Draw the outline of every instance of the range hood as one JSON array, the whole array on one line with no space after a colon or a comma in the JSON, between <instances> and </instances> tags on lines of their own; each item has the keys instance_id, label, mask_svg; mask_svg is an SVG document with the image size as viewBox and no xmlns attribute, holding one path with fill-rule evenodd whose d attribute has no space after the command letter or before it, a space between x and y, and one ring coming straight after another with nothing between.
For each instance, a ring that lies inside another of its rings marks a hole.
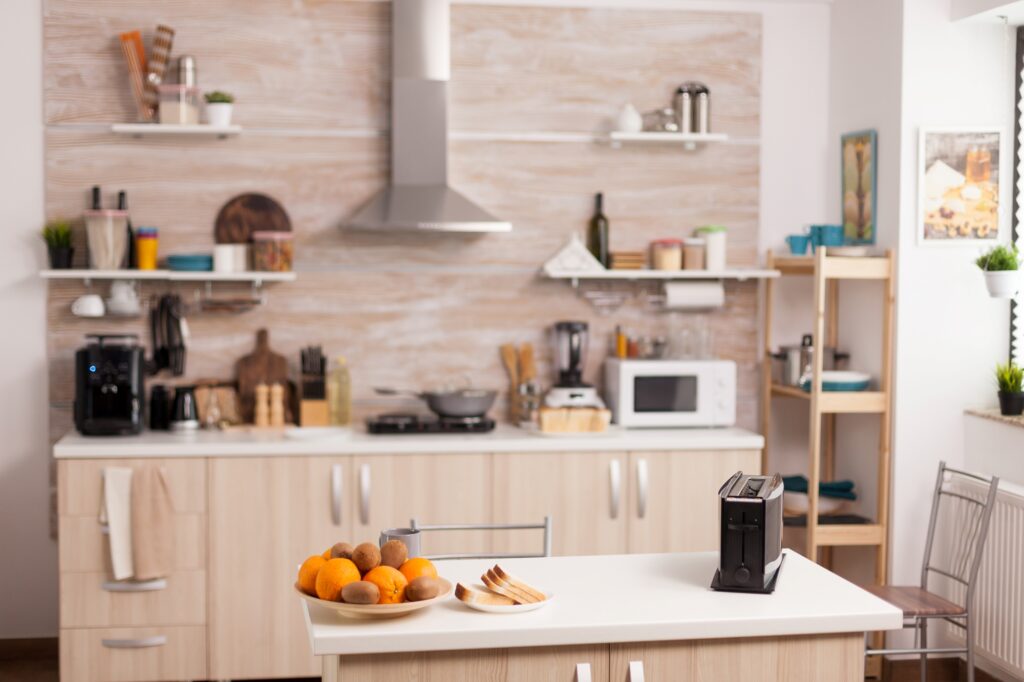
<instances>
[{"instance_id":1,"label":"range hood","mask_svg":"<svg viewBox=\"0 0 1024 682\"><path fill-rule=\"evenodd\" d=\"M390 184L371 199L345 224L346 228L381 231L407 230L450 232L508 232L512 224L500 220L449 186L447 174L448 132L448 86L450 78L450 25L448 0L392 0L392 63L391 170Z\"/></svg>"}]
</instances>

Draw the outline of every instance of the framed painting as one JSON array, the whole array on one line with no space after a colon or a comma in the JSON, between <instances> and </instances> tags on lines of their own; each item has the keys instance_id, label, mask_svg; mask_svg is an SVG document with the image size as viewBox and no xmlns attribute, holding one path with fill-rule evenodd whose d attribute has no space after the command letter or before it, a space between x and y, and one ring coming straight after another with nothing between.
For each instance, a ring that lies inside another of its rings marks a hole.
<instances>
[{"instance_id":1,"label":"framed painting","mask_svg":"<svg viewBox=\"0 0 1024 682\"><path fill-rule=\"evenodd\" d=\"M841 135L841 174L842 222L844 229L845 244L872 244L876 243L877 171L877 134L875 130L865 130Z\"/></svg>"},{"instance_id":2,"label":"framed painting","mask_svg":"<svg viewBox=\"0 0 1024 682\"><path fill-rule=\"evenodd\" d=\"M1002 132L997 129L921 129L919 142L918 217L918 243L932 245L960 245L998 241L1002 212L1000 204L1000 157Z\"/></svg>"}]
</instances>

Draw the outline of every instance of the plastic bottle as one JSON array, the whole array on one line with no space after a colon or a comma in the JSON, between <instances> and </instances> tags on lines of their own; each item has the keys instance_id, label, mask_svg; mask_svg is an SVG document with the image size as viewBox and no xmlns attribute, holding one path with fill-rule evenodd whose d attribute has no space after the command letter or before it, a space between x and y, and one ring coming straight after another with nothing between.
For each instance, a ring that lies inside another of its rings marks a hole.
<instances>
[{"instance_id":1,"label":"plastic bottle","mask_svg":"<svg viewBox=\"0 0 1024 682\"><path fill-rule=\"evenodd\" d=\"M349 369L344 356L337 356L328 376L327 387L327 394L330 424L334 426L348 426L351 422L351 385Z\"/></svg>"}]
</instances>

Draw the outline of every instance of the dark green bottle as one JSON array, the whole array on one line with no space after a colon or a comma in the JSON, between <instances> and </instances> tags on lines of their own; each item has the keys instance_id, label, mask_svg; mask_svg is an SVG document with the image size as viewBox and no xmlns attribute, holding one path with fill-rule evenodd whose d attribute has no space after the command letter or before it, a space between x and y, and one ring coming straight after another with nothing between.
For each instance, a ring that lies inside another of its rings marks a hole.
<instances>
[{"instance_id":1,"label":"dark green bottle","mask_svg":"<svg viewBox=\"0 0 1024 682\"><path fill-rule=\"evenodd\" d=\"M590 221L588 231L588 249L592 254L604 267L608 268L610 264L609 251L609 221L603 213L603 193L597 193L595 199L595 211Z\"/></svg>"}]
</instances>

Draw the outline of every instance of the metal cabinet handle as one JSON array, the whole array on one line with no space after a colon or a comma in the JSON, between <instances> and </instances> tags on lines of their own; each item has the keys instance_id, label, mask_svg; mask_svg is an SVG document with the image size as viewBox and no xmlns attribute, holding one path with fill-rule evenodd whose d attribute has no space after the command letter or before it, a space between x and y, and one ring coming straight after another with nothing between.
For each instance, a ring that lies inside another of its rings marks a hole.
<instances>
[{"instance_id":1,"label":"metal cabinet handle","mask_svg":"<svg viewBox=\"0 0 1024 682\"><path fill-rule=\"evenodd\" d=\"M114 649L130 649L149 648L167 645L167 636L163 635L156 635L156 636L128 639L102 639L101 642L103 647Z\"/></svg>"},{"instance_id":2,"label":"metal cabinet handle","mask_svg":"<svg viewBox=\"0 0 1024 682\"><path fill-rule=\"evenodd\" d=\"M167 580L161 578L152 580L136 582L129 582L107 581L102 584L102 590L110 592L145 592L161 590L167 588Z\"/></svg>"},{"instance_id":3,"label":"metal cabinet handle","mask_svg":"<svg viewBox=\"0 0 1024 682\"><path fill-rule=\"evenodd\" d=\"M331 512L333 524L337 526L342 524L343 479L343 468L342 464L333 464L331 470L331 499L332 503Z\"/></svg>"},{"instance_id":4,"label":"metal cabinet handle","mask_svg":"<svg viewBox=\"0 0 1024 682\"><path fill-rule=\"evenodd\" d=\"M365 463L360 466L359 478L360 500L360 521L362 525L369 525L369 520L371 485L371 472L369 463Z\"/></svg>"},{"instance_id":5,"label":"metal cabinet handle","mask_svg":"<svg viewBox=\"0 0 1024 682\"><path fill-rule=\"evenodd\" d=\"M589 663L576 663L574 682L592 682L591 668Z\"/></svg>"},{"instance_id":6,"label":"metal cabinet handle","mask_svg":"<svg viewBox=\"0 0 1024 682\"><path fill-rule=\"evenodd\" d=\"M610 519L617 519L619 514L621 495L621 467L618 459L612 459L609 463L610 497Z\"/></svg>"},{"instance_id":7,"label":"metal cabinet handle","mask_svg":"<svg viewBox=\"0 0 1024 682\"><path fill-rule=\"evenodd\" d=\"M629 664L627 682L644 682L644 671L643 662L638 660L628 662Z\"/></svg>"},{"instance_id":8,"label":"metal cabinet handle","mask_svg":"<svg viewBox=\"0 0 1024 682\"><path fill-rule=\"evenodd\" d=\"M637 491L637 510L638 518L642 519L645 518L647 506L648 489L649 485L648 466L646 459L641 458L636 461Z\"/></svg>"}]
</instances>

